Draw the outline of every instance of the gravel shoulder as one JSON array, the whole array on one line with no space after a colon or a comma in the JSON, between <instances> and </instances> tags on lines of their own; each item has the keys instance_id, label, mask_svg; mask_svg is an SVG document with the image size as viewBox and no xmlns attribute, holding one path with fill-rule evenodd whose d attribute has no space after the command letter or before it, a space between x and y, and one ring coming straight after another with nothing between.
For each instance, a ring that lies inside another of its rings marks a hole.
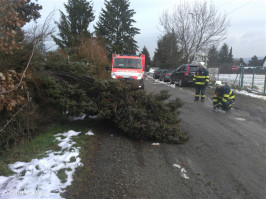
<instances>
[{"instance_id":1,"label":"gravel shoulder","mask_svg":"<svg viewBox=\"0 0 266 200\"><path fill-rule=\"evenodd\" d=\"M86 148L88 155L81 159L85 165L76 172L72 186L67 189L63 196L67 198L84 198L88 199L95 198L163 198L266 198L266 133L265 129L266 113L266 101L245 96L237 95L234 108L229 114L216 113L211 110L211 98L213 94L213 88L207 88L207 98L205 103L193 102L194 94L194 88L186 87L182 88L170 86L156 82L151 78L146 78L145 83L145 89L147 93L156 93L164 89L169 91L173 98L178 97L186 103L180 110L183 129L189 132L191 138L186 144L180 145L166 144L152 145L152 142L132 140L124 136L117 130L109 125L99 128L96 132L93 142L88 141Z\"/></svg>"}]
</instances>

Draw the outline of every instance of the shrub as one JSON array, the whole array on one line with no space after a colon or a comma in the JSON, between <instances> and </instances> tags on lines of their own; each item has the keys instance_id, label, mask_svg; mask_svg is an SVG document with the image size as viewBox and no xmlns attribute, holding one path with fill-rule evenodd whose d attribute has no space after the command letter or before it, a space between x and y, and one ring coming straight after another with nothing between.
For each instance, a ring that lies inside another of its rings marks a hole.
<instances>
[{"instance_id":1,"label":"shrub","mask_svg":"<svg viewBox=\"0 0 266 200\"><path fill-rule=\"evenodd\" d=\"M42 70L46 70L56 72L72 74L79 75L88 75L90 70L93 66L87 63L83 62L68 62L67 59L63 59L56 62L53 61L55 60L48 60L47 62L43 62L40 67Z\"/></svg>"},{"instance_id":2,"label":"shrub","mask_svg":"<svg viewBox=\"0 0 266 200\"><path fill-rule=\"evenodd\" d=\"M118 81L109 81L102 85L100 96L99 109L99 118L112 120L119 129L132 138L142 140L151 140L168 143L181 143L187 140L188 136L180 130L180 122L177 118L178 113L177 110L183 103L178 99L173 100L166 104L161 101L168 99L169 97L167 91L162 91L160 95L147 95L144 90L134 89L133 83L123 81L122 79Z\"/></svg>"},{"instance_id":3,"label":"shrub","mask_svg":"<svg viewBox=\"0 0 266 200\"><path fill-rule=\"evenodd\" d=\"M93 100L91 98L92 94L89 93L90 89L89 89L80 83L77 82L75 83L72 82L71 84L66 81L61 79L61 80L53 78L54 77L46 77L43 79L44 83L43 88L45 92L45 96L49 97L51 100L52 105L53 103L57 111L68 116L78 115L82 113L96 113L97 111L97 106Z\"/></svg>"},{"instance_id":4,"label":"shrub","mask_svg":"<svg viewBox=\"0 0 266 200\"><path fill-rule=\"evenodd\" d=\"M180 120L178 120L178 108L182 107L182 102L178 99L177 99L164 103L170 96L167 91L163 91L158 95L147 95L144 90L137 89L134 81L116 80L104 80L100 79L94 80L88 77L84 77L73 75L68 75L67 78L62 75L61 77L49 77L44 79L45 84L44 88L46 92L46 96L50 98L56 109L67 116L72 115L77 115L82 113L89 114L98 114L100 119L111 120L117 128L130 137L139 140L151 140L169 143L181 143L187 140L188 136L180 130Z\"/></svg>"}]
</instances>

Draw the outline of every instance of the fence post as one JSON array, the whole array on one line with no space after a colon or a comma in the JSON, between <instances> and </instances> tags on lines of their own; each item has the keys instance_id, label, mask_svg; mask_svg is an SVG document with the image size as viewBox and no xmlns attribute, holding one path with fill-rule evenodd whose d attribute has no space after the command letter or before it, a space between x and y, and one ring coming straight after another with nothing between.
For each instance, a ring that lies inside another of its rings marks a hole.
<instances>
[{"instance_id":1,"label":"fence post","mask_svg":"<svg viewBox=\"0 0 266 200\"><path fill-rule=\"evenodd\" d=\"M220 63L218 66L218 80L219 80L220 68Z\"/></svg>"},{"instance_id":2,"label":"fence post","mask_svg":"<svg viewBox=\"0 0 266 200\"><path fill-rule=\"evenodd\" d=\"M241 77L240 88L242 89L243 88L244 74L244 66L242 66L241 69Z\"/></svg>"},{"instance_id":3,"label":"fence post","mask_svg":"<svg viewBox=\"0 0 266 200\"><path fill-rule=\"evenodd\" d=\"M265 95L266 87L266 67L265 69L265 74L264 87L264 92L263 92Z\"/></svg>"},{"instance_id":4,"label":"fence post","mask_svg":"<svg viewBox=\"0 0 266 200\"><path fill-rule=\"evenodd\" d=\"M256 67L253 67L253 71L252 84L251 91L253 91L254 82L255 68Z\"/></svg>"},{"instance_id":5,"label":"fence post","mask_svg":"<svg viewBox=\"0 0 266 200\"><path fill-rule=\"evenodd\" d=\"M239 88L241 84L241 75L242 69L240 67L239 74Z\"/></svg>"}]
</instances>

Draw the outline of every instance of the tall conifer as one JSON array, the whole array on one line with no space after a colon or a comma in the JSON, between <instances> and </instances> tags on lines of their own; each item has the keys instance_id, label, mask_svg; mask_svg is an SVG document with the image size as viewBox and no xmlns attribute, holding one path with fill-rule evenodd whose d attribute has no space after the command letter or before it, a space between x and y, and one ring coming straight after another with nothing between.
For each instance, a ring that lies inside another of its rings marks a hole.
<instances>
[{"instance_id":1,"label":"tall conifer","mask_svg":"<svg viewBox=\"0 0 266 200\"><path fill-rule=\"evenodd\" d=\"M262 66L263 63L259 61L258 57L255 55L250 59L252 60L249 60L249 65L252 66Z\"/></svg>"},{"instance_id":2,"label":"tall conifer","mask_svg":"<svg viewBox=\"0 0 266 200\"><path fill-rule=\"evenodd\" d=\"M80 45L80 39L83 37L90 37L91 35L88 29L89 25L93 21L95 17L93 11L92 3L91 1L81 0L68 0L68 4L64 4L67 14L66 16L62 11L60 11L61 15L61 18L59 24L57 21L57 25L59 29L59 35L58 33L59 38L52 36L57 45L62 49L66 49L71 52L74 53L75 49Z\"/></svg>"},{"instance_id":3,"label":"tall conifer","mask_svg":"<svg viewBox=\"0 0 266 200\"><path fill-rule=\"evenodd\" d=\"M216 47L213 45L208 52L208 67L213 68L213 67L217 67L219 59L219 52L218 52Z\"/></svg>"},{"instance_id":4,"label":"tall conifer","mask_svg":"<svg viewBox=\"0 0 266 200\"><path fill-rule=\"evenodd\" d=\"M229 51L228 45L224 43L219 52L219 59L220 63L227 63L228 59Z\"/></svg>"},{"instance_id":5,"label":"tall conifer","mask_svg":"<svg viewBox=\"0 0 266 200\"><path fill-rule=\"evenodd\" d=\"M104 39L109 57L113 53L131 54L135 54L138 48L137 43L134 38L135 35L140 33L138 28L134 27L133 23L137 22L132 18L135 13L134 10L129 8L130 4L129 0L105 0L105 9L102 8L99 20L94 27L97 37Z\"/></svg>"},{"instance_id":6,"label":"tall conifer","mask_svg":"<svg viewBox=\"0 0 266 200\"><path fill-rule=\"evenodd\" d=\"M232 51L232 46L230 49L229 55L228 53L227 63L232 64L234 61Z\"/></svg>"},{"instance_id":7,"label":"tall conifer","mask_svg":"<svg viewBox=\"0 0 266 200\"><path fill-rule=\"evenodd\" d=\"M177 39L173 31L169 33L165 34L162 38L157 41L157 48L155 49L154 60L153 58L153 63L156 67L163 68L176 68L180 63L180 53L178 50L177 43Z\"/></svg>"},{"instance_id":8,"label":"tall conifer","mask_svg":"<svg viewBox=\"0 0 266 200\"><path fill-rule=\"evenodd\" d=\"M146 67L148 64L150 67L151 63L151 60L150 55L147 48L144 46L142 52L141 53L145 55L145 63Z\"/></svg>"}]
</instances>

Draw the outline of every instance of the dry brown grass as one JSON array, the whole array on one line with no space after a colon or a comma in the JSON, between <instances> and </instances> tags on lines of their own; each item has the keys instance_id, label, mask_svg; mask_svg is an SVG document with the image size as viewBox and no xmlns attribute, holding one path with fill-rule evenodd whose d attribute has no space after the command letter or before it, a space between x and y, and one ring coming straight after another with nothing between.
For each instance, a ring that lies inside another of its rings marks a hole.
<instances>
[{"instance_id":1,"label":"dry brown grass","mask_svg":"<svg viewBox=\"0 0 266 200\"><path fill-rule=\"evenodd\" d=\"M78 54L78 58L80 59L84 59L88 62L93 64L95 67L95 74L100 77L105 77L106 74L105 65L109 63L108 62L107 54L106 50L104 46L98 39L94 38L87 38L83 37L85 38L81 38L81 44L79 48Z\"/></svg>"}]
</instances>

